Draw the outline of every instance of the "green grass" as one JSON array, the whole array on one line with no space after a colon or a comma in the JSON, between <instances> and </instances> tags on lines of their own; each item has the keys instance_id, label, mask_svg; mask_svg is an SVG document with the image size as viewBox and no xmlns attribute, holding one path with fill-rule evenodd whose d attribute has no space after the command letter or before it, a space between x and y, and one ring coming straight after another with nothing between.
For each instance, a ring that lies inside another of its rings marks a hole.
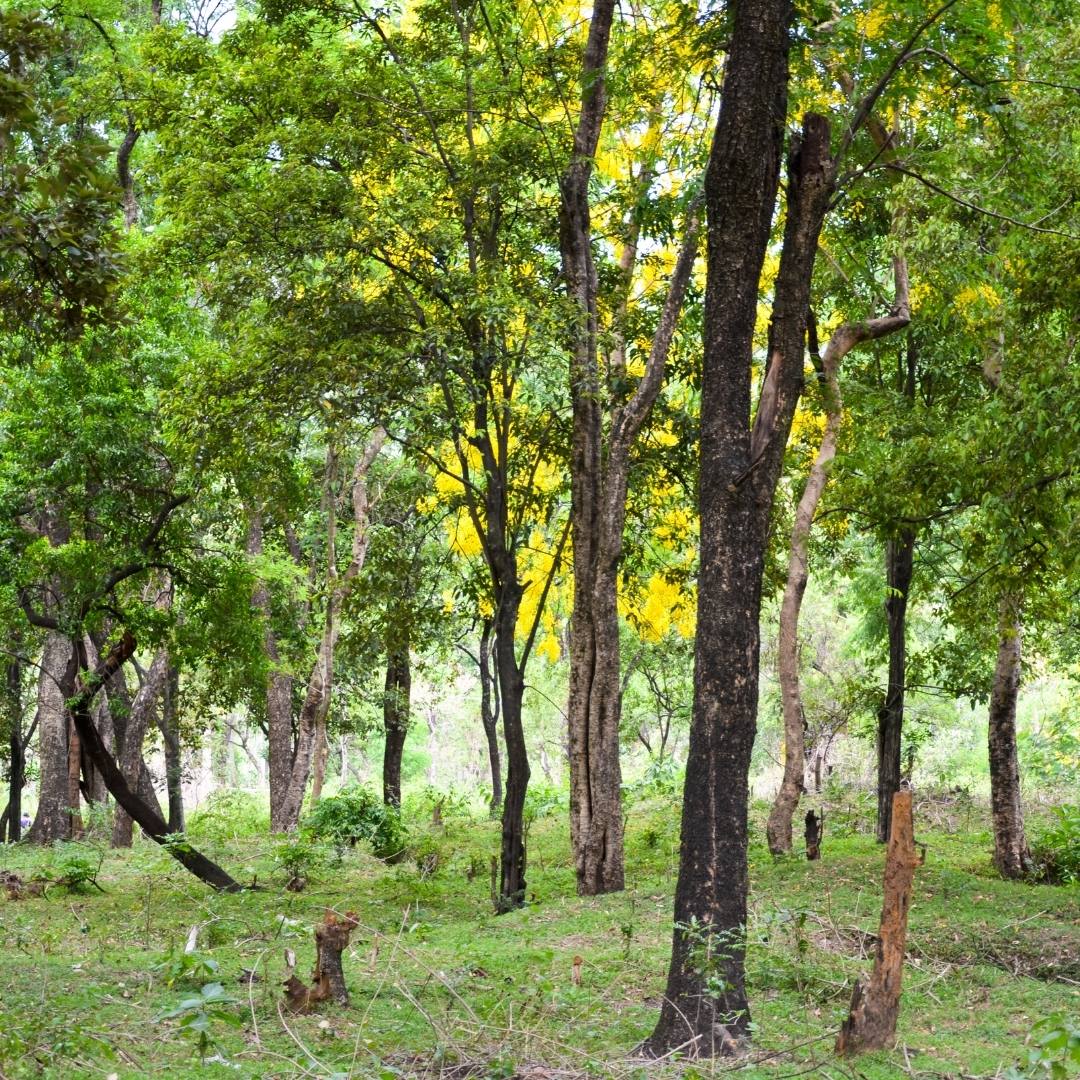
<instances>
[{"instance_id":1,"label":"green grass","mask_svg":"<svg viewBox=\"0 0 1080 1080\"><path fill-rule=\"evenodd\" d=\"M496 824L452 817L442 831L411 824L440 855L437 872L425 876L411 860L389 867L358 849L316 872L304 893L288 893L273 868L274 840L220 836L210 847L236 876L265 886L236 896L210 893L150 844L106 854L99 881L105 890L0 902L0 1073L4 1077L395 1077L399 1075L478 1077L593 1075L631 1078L673 1071L632 1060L631 1050L651 1029L664 983L677 859L677 814L671 801L633 804L628 818L628 889L615 897L577 898L563 814L535 821L530 832L529 907L498 918L490 912L488 862L498 843ZM685 1068L702 1076L738 1068L745 1077L993 1077L1025 1058L1025 1040L1034 1022L1051 1013L1080 1014L1080 889L1005 883L990 870L990 836L978 807L949 812L917 807L917 829L929 846L928 861L916 874L898 1049L840 1064L831 1046L857 975L867 969L880 908L883 851L842 807L827 822L823 861L773 860L757 842L751 848L752 891L748 975L756 1037L750 1059ZM353 1004L295 1017L279 1010L286 949L295 949L303 976L315 955L311 929L327 907L358 912L361 925L344 960ZM207 1034L216 1042L201 1063L194 1034L166 1014L210 981L222 982L239 1028L211 1017ZM29 877L51 854L20 847L0 850L0 867ZM185 977L177 960L193 925L198 925L198 954L218 965ZM583 957L582 986L570 982L574 955ZM256 982L241 981L243 968L257 972ZM755 837L764 809L755 808Z\"/></svg>"}]
</instances>

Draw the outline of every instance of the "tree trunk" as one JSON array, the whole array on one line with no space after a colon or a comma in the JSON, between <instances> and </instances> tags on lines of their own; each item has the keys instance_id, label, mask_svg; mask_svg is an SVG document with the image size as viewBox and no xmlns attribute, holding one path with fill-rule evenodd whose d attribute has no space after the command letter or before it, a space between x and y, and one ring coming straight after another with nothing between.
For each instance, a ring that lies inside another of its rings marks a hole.
<instances>
[{"instance_id":1,"label":"tree trunk","mask_svg":"<svg viewBox=\"0 0 1080 1080\"><path fill-rule=\"evenodd\" d=\"M747 874L748 773L756 726L760 645L759 628L761 589L773 499L802 382L810 283L818 238L835 178L828 121L809 113L788 158L787 215L769 339L766 372L756 414L751 425L751 360L759 281L776 197L786 107L790 6L785 0L744 0L736 5L719 116L706 178L708 273L705 304L699 505L701 529L694 700L684 793L672 954L664 1002L656 1028L641 1050L654 1057L680 1049L690 1057L735 1053L749 1037L750 1021L744 974Z\"/></svg>"},{"instance_id":2,"label":"tree trunk","mask_svg":"<svg viewBox=\"0 0 1080 1080\"><path fill-rule=\"evenodd\" d=\"M162 706L158 715L158 724L163 740L168 808L168 830L172 833L184 832L185 818L182 787L183 776L181 743L179 725L179 668L169 663L163 691Z\"/></svg>"},{"instance_id":3,"label":"tree trunk","mask_svg":"<svg viewBox=\"0 0 1080 1080\"><path fill-rule=\"evenodd\" d=\"M263 582L259 582L254 590L253 605L261 614L265 624L265 650L269 666L266 693L266 705L268 748L268 762L271 833L287 832L290 828L283 815L283 805L288 789L295 755L292 705L293 679L282 670L277 641L270 622L271 611L269 590ZM246 548L249 555L256 556L263 553L263 524L261 514L251 514Z\"/></svg>"},{"instance_id":4,"label":"tree trunk","mask_svg":"<svg viewBox=\"0 0 1080 1080\"><path fill-rule=\"evenodd\" d=\"M312 768L312 780L310 798L310 803L312 807L320 801L325 781L326 770L329 748L327 733L327 716L325 710L320 716L317 722L315 735Z\"/></svg>"},{"instance_id":5,"label":"tree trunk","mask_svg":"<svg viewBox=\"0 0 1080 1080\"><path fill-rule=\"evenodd\" d=\"M134 653L136 644L130 633L126 633L109 651L92 672L88 670L86 649L81 639L72 641L73 650L64 677L64 684L72 687L70 715L84 748L104 778L109 792L151 839L164 846L166 851L202 881L214 888L225 891L238 891L241 887L230 875L187 843L167 843L167 835L173 831L158 814L131 790L116 762L106 748L92 721L91 712L94 695Z\"/></svg>"},{"instance_id":6,"label":"tree trunk","mask_svg":"<svg viewBox=\"0 0 1080 1080\"><path fill-rule=\"evenodd\" d=\"M126 783L156 810L156 793L152 800L148 799L145 786L141 781L146 769L142 751L143 745L153 712L160 705L169 675L169 661L167 649L158 649L142 684L133 700L125 723L117 762ZM133 839L133 818L120 806L116 806L112 837L112 847L130 847Z\"/></svg>"},{"instance_id":7,"label":"tree trunk","mask_svg":"<svg viewBox=\"0 0 1080 1080\"><path fill-rule=\"evenodd\" d=\"M342 575L338 573L336 544L337 508L332 492L337 466L337 452L332 447L328 452L324 503L327 531L327 566L328 592L323 632L318 648L317 658L309 679L297 726L296 748L286 789L279 807L279 826L282 831L293 832L298 826L320 726L324 732L332 691L334 655L341 628L340 610L365 561L368 546L369 503L366 480L370 468L385 442L386 434L382 428L376 428L355 467L351 487L354 529L350 563Z\"/></svg>"},{"instance_id":8,"label":"tree trunk","mask_svg":"<svg viewBox=\"0 0 1080 1080\"><path fill-rule=\"evenodd\" d=\"M383 703L383 713L385 740L383 767L383 792L385 804L396 807L401 806L401 769L403 749L409 726L411 687L411 668L407 646L393 648L388 652Z\"/></svg>"},{"instance_id":9,"label":"tree trunk","mask_svg":"<svg viewBox=\"0 0 1080 1080\"><path fill-rule=\"evenodd\" d=\"M989 708L989 752L992 820L994 835L994 865L1004 878L1018 879L1025 877L1033 868L1024 825L1016 736L1016 711L1021 675L1021 598L1007 593L1000 601L998 650Z\"/></svg>"},{"instance_id":10,"label":"tree trunk","mask_svg":"<svg viewBox=\"0 0 1080 1080\"><path fill-rule=\"evenodd\" d=\"M0 828L0 842L17 843L21 838L22 790L25 780L25 751L22 728L22 660L14 659L8 663L6 684L9 725L10 732L9 737L10 754L9 761L9 793L6 834L4 829Z\"/></svg>"},{"instance_id":11,"label":"tree trunk","mask_svg":"<svg viewBox=\"0 0 1080 1080\"><path fill-rule=\"evenodd\" d=\"M503 795L500 754L497 729L500 707L497 683L492 681L491 663L493 622L489 619L485 619L483 626L479 648L479 665L481 689L481 719L487 743L492 793L489 812L492 819L497 818L502 808Z\"/></svg>"},{"instance_id":12,"label":"tree trunk","mask_svg":"<svg viewBox=\"0 0 1080 1080\"><path fill-rule=\"evenodd\" d=\"M72 839L72 818L69 791L68 718L64 703L63 683L71 657L71 644L67 637L57 631L48 631L42 655L38 690L39 756L40 773L38 809L27 838L31 843L47 845L59 839Z\"/></svg>"},{"instance_id":13,"label":"tree trunk","mask_svg":"<svg viewBox=\"0 0 1080 1080\"><path fill-rule=\"evenodd\" d=\"M886 548L886 569L888 592L885 602L888 630L889 652L889 670L886 696L878 717L879 722L877 744L878 798L877 841L885 844L890 834L890 822L893 799L901 784L901 745L905 692L906 636L906 615L908 596L913 575L915 536L911 529L903 529L897 537L888 541Z\"/></svg>"},{"instance_id":14,"label":"tree trunk","mask_svg":"<svg viewBox=\"0 0 1080 1080\"><path fill-rule=\"evenodd\" d=\"M856 980L849 1017L843 1025L836 1044L837 1053L849 1056L862 1051L889 1048L894 1044L899 1010L906 937L915 869L921 862L916 856L912 811L911 791L898 791L894 797L890 823L890 837L886 863L882 915L872 976L865 988Z\"/></svg>"},{"instance_id":15,"label":"tree trunk","mask_svg":"<svg viewBox=\"0 0 1080 1080\"><path fill-rule=\"evenodd\" d=\"M860 342L879 339L910 324L910 313L907 266L902 256L894 259L895 291L893 309L887 317L843 325L831 337L821 362L827 420L821 442L797 508L792 532L787 579L781 607L778 649L778 669L784 723L785 773L767 822L767 843L772 854L788 854L792 848L792 820L805 784L805 718L799 681L798 628L801 606L808 580L809 539L816 510L826 486L842 420L842 403L838 374L842 359ZM820 789L820 773L816 776Z\"/></svg>"}]
</instances>

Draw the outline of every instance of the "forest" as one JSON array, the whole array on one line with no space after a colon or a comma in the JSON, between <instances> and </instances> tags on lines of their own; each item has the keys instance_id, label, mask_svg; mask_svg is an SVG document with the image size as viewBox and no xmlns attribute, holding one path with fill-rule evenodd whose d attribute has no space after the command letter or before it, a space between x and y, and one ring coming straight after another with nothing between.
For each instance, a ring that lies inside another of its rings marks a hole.
<instances>
[{"instance_id":1,"label":"forest","mask_svg":"<svg viewBox=\"0 0 1080 1080\"><path fill-rule=\"evenodd\" d=\"M0 30L0 1079L175 1076L542 1080L816 1076L831 1080L1064 1080L1080 1073L1080 13L1073 0L65 0L3 0Z\"/></svg>"}]
</instances>

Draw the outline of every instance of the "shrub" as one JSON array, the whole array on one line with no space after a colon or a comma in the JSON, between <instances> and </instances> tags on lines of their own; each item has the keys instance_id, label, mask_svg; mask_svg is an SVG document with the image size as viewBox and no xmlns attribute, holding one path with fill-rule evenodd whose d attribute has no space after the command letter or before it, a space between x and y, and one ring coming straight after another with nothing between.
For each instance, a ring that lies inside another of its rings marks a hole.
<instances>
[{"instance_id":1,"label":"shrub","mask_svg":"<svg viewBox=\"0 0 1080 1080\"><path fill-rule=\"evenodd\" d=\"M368 843L376 856L387 861L395 861L403 855L407 841L407 832L398 809L387 806L373 793L364 787L352 786L341 791L338 795L322 799L311 811L306 820L306 828L313 837L331 842L340 853L362 841Z\"/></svg>"},{"instance_id":2,"label":"shrub","mask_svg":"<svg viewBox=\"0 0 1080 1080\"><path fill-rule=\"evenodd\" d=\"M1055 819L1051 825L1039 833L1032 847L1032 855L1035 866L1034 875L1038 881L1053 884L1071 884L1080 882L1080 805L1065 805L1053 808Z\"/></svg>"},{"instance_id":3,"label":"shrub","mask_svg":"<svg viewBox=\"0 0 1080 1080\"><path fill-rule=\"evenodd\" d=\"M251 792L238 790L214 792L206 803L191 815L188 822L187 833L193 840L204 840L220 843L241 837L264 836L269 830L269 809L264 800Z\"/></svg>"},{"instance_id":4,"label":"shrub","mask_svg":"<svg viewBox=\"0 0 1080 1080\"><path fill-rule=\"evenodd\" d=\"M310 835L300 835L283 840L275 846L273 854L275 865L286 876L286 889L297 892L302 891L315 870L327 861L326 849Z\"/></svg>"}]
</instances>

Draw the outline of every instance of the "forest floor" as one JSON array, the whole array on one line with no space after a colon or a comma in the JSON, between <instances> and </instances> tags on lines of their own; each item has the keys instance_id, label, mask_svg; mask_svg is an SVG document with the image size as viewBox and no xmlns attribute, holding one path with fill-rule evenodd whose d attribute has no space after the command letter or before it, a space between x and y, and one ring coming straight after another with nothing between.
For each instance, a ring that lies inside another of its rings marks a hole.
<instances>
[{"instance_id":1,"label":"forest floor","mask_svg":"<svg viewBox=\"0 0 1080 1080\"><path fill-rule=\"evenodd\" d=\"M449 1080L522 1078L700 1076L875 1078L997 1078L1025 1058L1032 1025L1052 1013L1080 1015L1080 889L1005 883L992 873L986 809L925 799L916 809L917 837L928 844L927 864L917 870L897 1049L839 1063L831 1049L856 976L869 968L880 908L884 851L869 834L869 800L827 806L823 861L773 860L759 842L752 846L748 978L756 1034L751 1055L738 1061L660 1066L634 1059L631 1052L653 1024L666 973L678 848L677 802L672 794L630 804L627 835L628 889L615 897L577 898L561 808L530 825L529 906L505 916L491 914L489 860L499 841L495 823L449 815L443 827L412 823L416 855L391 867L358 849L313 873L305 892L289 893L274 866L274 840L242 835L245 823L205 814L198 831L203 845L239 878L265 887L235 895L211 894L155 847L142 841L126 853L79 843L53 852L0 847L0 870L52 874L73 856L102 861L98 889L72 894L56 885L43 896L0 903L0 1078L28 1077L443 1077ZM296 950L299 975L307 977L314 955L312 929L327 908L356 911L359 923L343 963L353 1002L298 1016L281 1008L286 949ZM183 953L193 926L197 927L195 952ZM580 956L580 986L571 976Z\"/></svg>"}]
</instances>

